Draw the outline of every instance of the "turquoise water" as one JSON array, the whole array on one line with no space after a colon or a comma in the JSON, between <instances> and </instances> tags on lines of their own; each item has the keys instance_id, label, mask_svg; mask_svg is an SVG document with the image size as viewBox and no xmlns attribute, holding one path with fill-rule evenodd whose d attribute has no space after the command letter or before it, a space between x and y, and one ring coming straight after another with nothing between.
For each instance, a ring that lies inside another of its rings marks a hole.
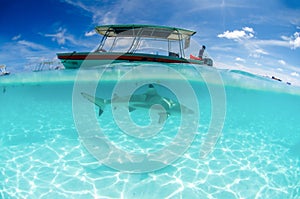
<instances>
[{"instance_id":1,"label":"turquoise water","mask_svg":"<svg viewBox=\"0 0 300 199\"><path fill-rule=\"evenodd\" d=\"M224 84L220 85L214 78L204 80L193 73L192 69L179 69L182 73L187 74L188 82L194 90L199 104L200 117L193 141L185 152L168 166L147 172L125 172L114 169L100 161L87 149L80 136L74 113L74 82L78 71L72 70L17 74L1 78L0 83L0 136L0 198L272 198L300 198L300 89L286 84L236 71L218 71ZM111 107L107 106L102 116L98 118L98 109L91 103L97 123L108 139L121 149L131 153L153 153L164 148L174 140L182 119L181 114L173 114L167 118L161 132L150 138L141 139L133 137L123 132L114 121ZM212 117L213 105L208 84L225 88L225 118L219 139L209 154L203 158L199 157L199 151L207 136ZM96 97L109 98L120 77L131 68L120 70L109 69L96 89ZM153 83L160 95L176 100L176 94L160 85L164 77L175 85L180 85L182 81L167 75L162 77L158 76ZM141 126L151 123L148 112L142 109L131 112L132 121ZM96 70L85 70L85 77L77 81L88 86L98 77ZM143 85L134 94L147 92L147 85ZM212 69L200 68L201 74L212 72ZM150 79L148 75L138 74L139 79ZM86 124L86 129L92 128ZM136 84L136 79L131 81Z\"/></svg>"}]
</instances>

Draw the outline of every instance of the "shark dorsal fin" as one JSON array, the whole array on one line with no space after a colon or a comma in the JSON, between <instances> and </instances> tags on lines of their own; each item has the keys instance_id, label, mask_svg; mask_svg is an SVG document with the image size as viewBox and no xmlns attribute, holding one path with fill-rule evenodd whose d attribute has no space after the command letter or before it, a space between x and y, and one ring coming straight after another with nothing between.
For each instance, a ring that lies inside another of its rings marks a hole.
<instances>
[{"instance_id":1,"label":"shark dorsal fin","mask_svg":"<svg viewBox=\"0 0 300 199\"><path fill-rule=\"evenodd\" d=\"M158 96L158 94L154 86L152 85L154 84L149 84L148 89L145 94L145 101L148 102L154 98L156 97L154 96Z\"/></svg>"},{"instance_id":2,"label":"shark dorsal fin","mask_svg":"<svg viewBox=\"0 0 300 199\"><path fill-rule=\"evenodd\" d=\"M146 93L146 95L149 95L147 96L152 95L157 95L157 92L154 86L152 85L154 84L149 84L148 89Z\"/></svg>"},{"instance_id":3,"label":"shark dorsal fin","mask_svg":"<svg viewBox=\"0 0 300 199\"><path fill-rule=\"evenodd\" d=\"M153 84L149 84L148 88L149 87L150 88L154 88Z\"/></svg>"}]
</instances>

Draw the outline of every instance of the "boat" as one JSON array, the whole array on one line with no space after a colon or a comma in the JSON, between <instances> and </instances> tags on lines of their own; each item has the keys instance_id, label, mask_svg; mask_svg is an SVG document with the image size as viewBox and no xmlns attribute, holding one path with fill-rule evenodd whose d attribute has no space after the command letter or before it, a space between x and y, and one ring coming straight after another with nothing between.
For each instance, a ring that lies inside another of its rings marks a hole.
<instances>
[{"instance_id":1,"label":"boat","mask_svg":"<svg viewBox=\"0 0 300 199\"><path fill-rule=\"evenodd\" d=\"M42 61L38 63L35 63L29 68L33 68L32 72L37 72L49 70L62 70L63 68L63 66L59 63L56 62L58 61Z\"/></svg>"},{"instance_id":2,"label":"boat","mask_svg":"<svg viewBox=\"0 0 300 199\"><path fill-rule=\"evenodd\" d=\"M6 70L6 66L4 65L0 65L0 76L3 76L11 74L10 73L10 72Z\"/></svg>"},{"instance_id":3,"label":"boat","mask_svg":"<svg viewBox=\"0 0 300 199\"><path fill-rule=\"evenodd\" d=\"M190 38L197 32L180 28L164 26L130 24L132 25L108 25L96 26L95 29L96 33L102 35L102 39L98 47L92 52L79 52L57 53L57 56L66 69L75 69L82 66L89 67L94 67L112 63L127 62L150 62L173 63L179 63L194 64L212 66L213 62L211 58L200 59L196 59L192 57L186 58L185 51L190 45Z\"/></svg>"}]
</instances>

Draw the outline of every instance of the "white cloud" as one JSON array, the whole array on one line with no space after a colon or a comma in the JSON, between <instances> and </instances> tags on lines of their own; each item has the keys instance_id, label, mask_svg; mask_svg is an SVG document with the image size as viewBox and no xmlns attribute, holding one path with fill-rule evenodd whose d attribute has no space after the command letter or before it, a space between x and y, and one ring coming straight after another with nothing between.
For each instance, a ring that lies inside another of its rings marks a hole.
<instances>
[{"instance_id":1,"label":"white cloud","mask_svg":"<svg viewBox=\"0 0 300 199\"><path fill-rule=\"evenodd\" d=\"M299 32L295 32L293 36L290 38L290 42L289 43L291 44L291 48L294 49L299 48L300 46L300 33Z\"/></svg>"},{"instance_id":2,"label":"white cloud","mask_svg":"<svg viewBox=\"0 0 300 199\"><path fill-rule=\"evenodd\" d=\"M57 31L57 33L55 34L46 34L43 36L47 37L51 37L52 39L52 41L56 41L58 44L63 45L67 43L65 42L68 42L75 45L82 46L88 46L87 44L76 39L75 38L75 37L67 32L67 29L60 27Z\"/></svg>"},{"instance_id":3,"label":"white cloud","mask_svg":"<svg viewBox=\"0 0 300 199\"><path fill-rule=\"evenodd\" d=\"M281 36L281 40L282 39L286 41L289 41L290 39L290 37L285 36Z\"/></svg>"},{"instance_id":4,"label":"white cloud","mask_svg":"<svg viewBox=\"0 0 300 199\"><path fill-rule=\"evenodd\" d=\"M114 12L109 11L105 13L103 16L101 13L99 17L99 15L97 12L94 16L94 20L97 21L99 18L100 17L100 20L101 18L103 24L112 24L116 23L117 19L116 13Z\"/></svg>"},{"instance_id":5,"label":"white cloud","mask_svg":"<svg viewBox=\"0 0 300 199\"><path fill-rule=\"evenodd\" d=\"M97 2L93 1L84 1L80 2L80 1L65 0L65 2L70 4L92 14L92 18L94 23L97 24L114 24L117 22L117 18L119 15L125 8L130 7L130 3L133 1L119 1L118 3L114 3L109 6L103 6L103 4L101 1ZM112 10L114 11L112 13L111 9ZM138 3L138 2L139 1L135 2Z\"/></svg>"},{"instance_id":6,"label":"white cloud","mask_svg":"<svg viewBox=\"0 0 300 199\"><path fill-rule=\"evenodd\" d=\"M269 53L262 49L256 49L255 52L259 54L261 54L268 55Z\"/></svg>"},{"instance_id":7,"label":"white cloud","mask_svg":"<svg viewBox=\"0 0 300 199\"><path fill-rule=\"evenodd\" d=\"M283 40L258 40L252 41L252 44L263 46L277 46L286 47L290 47L289 41L286 40L281 37Z\"/></svg>"},{"instance_id":8,"label":"white cloud","mask_svg":"<svg viewBox=\"0 0 300 199\"><path fill-rule=\"evenodd\" d=\"M60 45L66 45L66 47L72 45L77 46L77 47L82 49L87 48L91 49L96 48L97 44L98 43L95 43L100 41L96 38L83 38L85 39L75 37L74 35L69 33L67 29L65 28L59 27L61 28L58 28L55 34L42 34L43 36L51 38L52 41L56 42ZM91 32L86 32L84 36L89 37L97 33L94 31L89 31Z\"/></svg>"},{"instance_id":9,"label":"white cloud","mask_svg":"<svg viewBox=\"0 0 300 199\"><path fill-rule=\"evenodd\" d=\"M65 35L67 30L64 28L60 27L57 31L57 33L55 34L45 34L46 37L51 37L52 39L52 41L57 41L59 45L60 44L65 44L66 40L73 40L69 38L71 37L69 35L69 37Z\"/></svg>"},{"instance_id":10,"label":"white cloud","mask_svg":"<svg viewBox=\"0 0 300 199\"><path fill-rule=\"evenodd\" d=\"M286 62L283 60L278 60L278 63L282 65L286 65Z\"/></svg>"},{"instance_id":11,"label":"white cloud","mask_svg":"<svg viewBox=\"0 0 300 199\"><path fill-rule=\"evenodd\" d=\"M253 28L248 27L244 27L243 30L246 32L254 33L254 32Z\"/></svg>"},{"instance_id":12,"label":"white cloud","mask_svg":"<svg viewBox=\"0 0 300 199\"><path fill-rule=\"evenodd\" d=\"M29 41L23 40L21 40L17 42L19 44L23 46L28 47L34 50L46 50L46 47L42 46L43 45L37 44Z\"/></svg>"},{"instance_id":13,"label":"white cloud","mask_svg":"<svg viewBox=\"0 0 300 199\"><path fill-rule=\"evenodd\" d=\"M16 40L20 39L21 38L21 34L15 36L11 39L15 41Z\"/></svg>"},{"instance_id":14,"label":"white cloud","mask_svg":"<svg viewBox=\"0 0 300 199\"><path fill-rule=\"evenodd\" d=\"M262 66L262 64L258 62L255 62L255 65L260 66Z\"/></svg>"},{"instance_id":15,"label":"white cloud","mask_svg":"<svg viewBox=\"0 0 300 199\"><path fill-rule=\"evenodd\" d=\"M94 30L87 32L85 34L86 37L90 37L91 36L96 35L96 31Z\"/></svg>"},{"instance_id":16,"label":"white cloud","mask_svg":"<svg viewBox=\"0 0 300 199\"><path fill-rule=\"evenodd\" d=\"M213 46L209 48L212 50L222 51L229 52L227 51L232 51L232 47L229 47L225 46L227 47L221 46Z\"/></svg>"},{"instance_id":17,"label":"white cloud","mask_svg":"<svg viewBox=\"0 0 300 199\"><path fill-rule=\"evenodd\" d=\"M55 56L55 52L57 52L57 50L53 49L49 49L48 47L35 42L22 39L20 41L20 39L16 41L6 42L2 47L4 48L0 48L0 59L2 60L6 60L2 63L5 63L8 67L9 65L9 69L12 73L12 71L24 70L24 66L28 65L29 64L34 65L38 64L41 58L48 59L52 59L49 57L51 57Z\"/></svg>"},{"instance_id":18,"label":"white cloud","mask_svg":"<svg viewBox=\"0 0 300 199\"><path fill-rule=\"evenodd\" d=\"M281 36L282 39L287 42L288 46L292 49L295 49L300 47L300 33L298 32L296 32L293 34L294 35L289 37L285 36Z\"/></svg>"},{"instance_id":19,"label":"white cloud","mask_svg":"<svg viewBox=\"0 0 300 199\"><path fill-rule=\"evenodd\" d=\"M220 38L224 38L236 40L247 39L249 39L255 36L253 35L254 31L253 29L248 27L244 27L242 30L226 31L222 34L220 34L216 35Z\"/></svg>"},{"instance_id":20,"label":"white cloud","mask_svg":"<svg viewBox=\"0 0 300 199\"><path fill-rule=\"evenodd\" d=\"M238 57L234 60L241 62L245 62L245 59L243 59L239 57Z\"/></svg>"},{"instance_id":21,"label":"white cloud","mask_svg":"<svg viewBox=\"0 0 300 199\"><path fill-rule=\"evenodd\" d=\"M260 49L257 49L253 50L250 54L251 57L257 58L261 58L263 54L264 55L269 55L269 53L268 52L264 50L259 48ZM251 48L253 48L252 46Z\"/></svg>"},{"instance_id":22,"label":"white cloud","mask_svg":"<svg viewBox=\"0 0 300 199\"><path fill-rule=\"evenodd\" d=\"M291 76L299 77L300 76L299 73L295 72L293 72L292 71Z\"/></svg>"},{"instance_id":23,"label":"white cloud","mask_svg":"<svg viewBox=\"0 0 300 199\"><path fill-rule=\"evenodd\" d=\"M259 46L275 46L288 47L292 49L300 48L300 32L295 32L292 37L291 35L290 37L286 36L281 36L281 40L276 40L272 39L268 40L262 40L254 39L250 40L251 42L246 42L246 40L248 40L254 37L255 30L254 32L253 28L247 27L243 27L242 30L226 31L222 34L216 35L220 38L224 38L231 39L237 41L238 41L247 47L248 44L248 46L252 46L251 50L255 48L259 48ZM270 53L264 52L260 52L260 48L258 51L257 49L257 53L262 54L268 54Z\"/></svg>"}]
</instances>

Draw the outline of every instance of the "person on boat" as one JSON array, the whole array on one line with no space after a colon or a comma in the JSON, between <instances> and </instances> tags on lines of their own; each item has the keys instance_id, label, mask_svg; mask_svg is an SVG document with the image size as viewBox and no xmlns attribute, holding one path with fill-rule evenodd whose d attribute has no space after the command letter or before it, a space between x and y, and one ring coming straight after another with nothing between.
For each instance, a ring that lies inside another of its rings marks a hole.
<instances>
[{"instance_id":1,"label":"person on boat","mask_svg":"<svg viewBox=\"0 0 300 199\"><path fill-rule=\"evenodd\" d=\"M202 59L204 52L206 48L205 45L203 45L199 52L198 58L199 57L201 59Z\"/></svg>"}]
</instances>

